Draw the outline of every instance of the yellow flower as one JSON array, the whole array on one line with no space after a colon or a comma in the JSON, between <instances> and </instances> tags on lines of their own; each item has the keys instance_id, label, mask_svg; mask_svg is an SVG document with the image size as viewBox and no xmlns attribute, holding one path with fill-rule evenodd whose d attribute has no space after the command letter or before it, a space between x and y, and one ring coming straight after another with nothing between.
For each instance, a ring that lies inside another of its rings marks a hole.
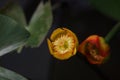
<instances>
[{"instance_id":1,"label":"yellow flower","mask_svg":"<svg viewBox=\"0 0 120 80\"><path fill-rule=\"evenodd\" d=\"M78 44L78 40L76 36L73 32L66 28L57 28L57 29L53 31L52 36L51 34L50 39L47 39L48 46L50 51L50 54L54 56L54 57L58 59L63 60L67 59L76 54Z\"/></svg>"},{"instance_id":2,"label":"yellow flower","mask_svg":"<svg viewBox=\"0 0 120 80\"><path fill-rule=\"evenodd\" d=\"M84 55L85 55L88 60L91 64L100 64L104 63L104 61L108 58L109 54L109 45L105 42L104 38L97 35L92 35L90 36L86 39L86 40L81 43L78 50L80 51L78 52L80 52Z\"/></svg>"}]
</instances>

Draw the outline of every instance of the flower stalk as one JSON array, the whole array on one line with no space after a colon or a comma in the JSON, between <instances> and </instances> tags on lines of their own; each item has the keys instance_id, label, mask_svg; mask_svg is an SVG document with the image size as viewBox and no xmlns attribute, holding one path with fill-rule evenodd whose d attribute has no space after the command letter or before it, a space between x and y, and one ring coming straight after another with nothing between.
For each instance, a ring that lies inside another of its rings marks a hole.
<instances>
[{"instance_id":1,"label":"flower stalk","mask_svg":"<svg viewBox=\"0 0 120 80\"><path fill-rule=\"evenodd\" d=\"M116 24L111 30L105 37L105 40L108 44L112 38L120 31L120 22Z\"/></svg>"}]
</instances>

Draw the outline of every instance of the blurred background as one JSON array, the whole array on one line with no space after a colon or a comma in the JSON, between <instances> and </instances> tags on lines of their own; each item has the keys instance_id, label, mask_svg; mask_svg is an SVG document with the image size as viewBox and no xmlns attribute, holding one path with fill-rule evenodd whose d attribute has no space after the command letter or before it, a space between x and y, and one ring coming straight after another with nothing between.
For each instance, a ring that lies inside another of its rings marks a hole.
<instances>
[{"instance_id":1,"label":"blurred background","mask_svg":"<svg viewBox=\"0 0 120 80\"><path fill-rule=\"evenodd\" d=\"M117 22L118 21L109 16L104 14L99 11L91 4L89 0L51 0L53 16L53 23L43 43L37 48L24 48L20 54L16 54L16 52L11 52L11 54L7 54L1 57L0 64L5 67L14 71L26 77L30 80L89 80L87 79L94 80L120 80L120 73L119 75L120 69L120 62L119 64L120 58L120 54L119 48L120 42L120 33L116 35L110 43L111 49L111 53L110 58L105 64L98 66L88 64L86 60L85 60L83 56L78 56L76 55L69 59L70 60L61 61L57 60L50 55L49 52L47 45L46 38L48 38L53 30L58 27L66 27L73 31L77 36L79 40L80 44L86 38L90 35L95 34L105 37L106 35L112 28ZM20 3L24 11L28 23L33 13L40 2L40 0L13 0ZM8 0L0 0L0 7L4 6Z\"/></svg>"}]
</instances>

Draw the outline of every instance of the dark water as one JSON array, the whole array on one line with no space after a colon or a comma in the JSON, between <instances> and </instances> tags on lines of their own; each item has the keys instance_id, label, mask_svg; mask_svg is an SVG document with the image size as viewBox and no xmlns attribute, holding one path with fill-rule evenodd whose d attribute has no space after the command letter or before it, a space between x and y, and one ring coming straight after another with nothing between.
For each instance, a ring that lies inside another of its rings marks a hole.
<instances>
[{"instance_id":1,"label":"dark water","mask_svg":"<svg viewBox=\"0 0 120 80\"><path fill-rule=\"evenodd\" d=\"M30 79L31 80L120 80L120 61L120 53L119 47L120 43L120 34L119 34L114 37L114 39L110 41L111 51L111 55L109 60L104 64L100 66L92 65L90 65L82 55L78 55L74 56L68 60L64 61L60 61L53 58L49 53L46 41L46 38L39 48L26 48L20 53L22 54L8 54L1 57L1 65L5 67L15 71ZM53 30L58 27L66 27L72 30L76 34L79 39L79 42L81 42L87 37L93 34L97 34L104 37L116 23L116 21L112 18L108 16L101 13L97 10L90 4L88 0L51 0L53 7L56 3L58 6L53 9L53 16L54 18L52 27L47 36L48 37ZM37 0L19 0L19 2L22 6L24 10L27 20L28 22L33 12L39 3L41 1ZM4 2L0 2L1 6L2 4ZM15 53L17 52L12 52Z\"/></svg>"}]
</instances>

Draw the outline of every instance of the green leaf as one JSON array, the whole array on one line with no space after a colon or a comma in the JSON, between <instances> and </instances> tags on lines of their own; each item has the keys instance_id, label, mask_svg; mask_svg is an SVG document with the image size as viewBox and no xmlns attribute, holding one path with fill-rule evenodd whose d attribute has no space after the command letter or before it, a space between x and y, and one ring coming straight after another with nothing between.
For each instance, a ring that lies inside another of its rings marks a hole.
<instances>
[{"instance_id":1,"label":"green leaf","mask_svg":"<svg viewBox=\"0 0 120 80\"><path fill-rule=\"evenodd\" d=\"M6 78L5 78L0 76L0 80L10 80Z\"/></svg>"},{"instance_id":2,"label":"green leaf","mask_svg":"<svg viewBox=\"0 0 120 80\"><path fill-rule=\"evenodd\" d=\"M12 71L2 67L0 67L0 80L29 80L24 77L15 72Z\"/></svg>"},{"instance_id":3,"label":"green leaf","mask_svg":"<svg viewBox=\"0 0 120 80\"><path fill-rule=\"evenodd\" d=\"M24 13L22 7L18 4L13 2L9 2L6 6L3 6L5 7L0 10L1 15L2 14L8 16L12 18L22 25L25 25L21 27L25 27L27 25Z\"/></svg>"},{"instance_id":4,"label":"green leaf","mask_svg":"<svg viewBox=\"0 0 120 80\"><path fill-rule=\"evenodd\" d=\"M109 16L110 16L116 20L119 20L120 22L120 0L90 0L93 5L99 10L103 13Z\"/></svg>"},{"instance_id":5,"label":"green leaf","mask_svg":"<svg viewBox=\"0 0 120 80\"><path fill-rule=\"evenodd\" d=\"M1 14L8 16L15 20L16 20L16 22L20 23L22 25L24 26L18 26L21 27L26 27L27 29L27 23L25 17L24 12L22 8L19 4L12 1L10 1L5 5L4 6L0 11ZM24 46L25 45L21 45L18 49L17 51L19 54L22 50Z\"/></svg>"},{"instance_id":6,"label":"green leaf","mask_svg":"<svg viewBox=\"0 0 120 80\"><path fill-rule=\"evenodd\" d=\"M28 30L30 31L31 35L27 43L27 46L36 47L38 47L42 42L51 26L52 22L52 12L50 2L48 2L44 4L42 3L44 2L41 2L33 15L29 24Z\"/></svg>"},{"instance_id":7,"label":"green leaf","mask_svg":"<svg viewBox=\"0 0 120 80\"><path fill-rule=\"evenodd\" d=\"M29 36L30 35L28 31L23 27L22 28L20 24L19 24L14 20L6 16L2 15L0 15L0 56L1 56L9 52L14 50L20 46L24 44L25 44L25 43Z\"/></svg>"}]
</instances>

